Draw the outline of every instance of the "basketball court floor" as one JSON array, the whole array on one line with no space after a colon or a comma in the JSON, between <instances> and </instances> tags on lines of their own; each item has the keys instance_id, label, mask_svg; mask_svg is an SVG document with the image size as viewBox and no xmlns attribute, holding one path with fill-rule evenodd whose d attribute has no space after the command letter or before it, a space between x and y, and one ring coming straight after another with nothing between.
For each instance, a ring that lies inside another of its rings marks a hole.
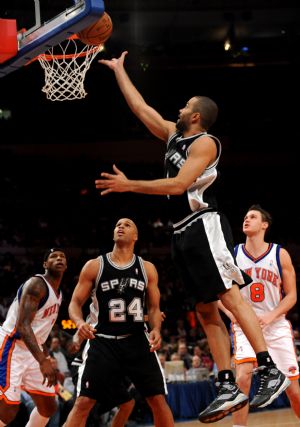
<instances>
[{"instance_id":1,"label":"basketball court floor","mask_svg":"<svg viewBox=\"0 0 300 427\"><path fill-rule=\"evenodd\" d=\"M248 422L248 427L300 427L300 419L298 419L290 408L286 408L284 409L279 409L254 413L250 414ZM218 421L219 422L209 424L210 426L214 427L232 427L232 419L230 415L222 420ZM192 421L174 423L176 427L200 427L204 425L197 420ZM147 427L152 427L154 426L148 424ZM147 426L138 426L141 427L145 427Z\"/></svg>"}]
</instances>

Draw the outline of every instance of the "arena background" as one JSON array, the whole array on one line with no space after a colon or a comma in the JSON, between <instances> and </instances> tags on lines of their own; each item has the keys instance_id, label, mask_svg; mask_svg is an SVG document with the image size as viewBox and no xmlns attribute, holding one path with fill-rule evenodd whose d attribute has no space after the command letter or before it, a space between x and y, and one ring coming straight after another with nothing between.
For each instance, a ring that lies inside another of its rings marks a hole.
<instances>
[{"instance_id":1,"label":"arena background","mask_svg":"<svg viewBox=\"0 0 300 427\"><path fill-rule=\"evenodd\" d=\"M236 242L243 240L241 225L244 212L253 203L259 203L273 214L274 222L270 238L278 241L290 251L299 277L299 227L297 211L298 187L298 166L297 147L300 139L298 102L299 98L300 21L299 4L295 1L237 1L197 0L173 1L141 1L113 0L104 2L114 24L113 34L99 58L116 56L127 49L126 67L130 76L147 101L167 119L176 120L179 110L190 97L198 94L211 96L220 106L220 118L212 131L222 139L223 152L220 168L221 178L219 196L220 207L230 219ZM94 189L93 181L101 171L110 170L113 161L130 177L149 179L162 176L164 147L160 141L156 141L131 113L120 94L112 72L95 60L87 74L85 84L88 95L83 101L49 102L41 91L44 77L40 64L34 63L0 79L0 234L1 261L10 256L27 257L27 266L21 278L40 264L42 249L56 242L71 249L71 254L84 254L80 261L72 257L74 271L78 273L84 260L101 250L108 250L111 244L111 231L115 218L124 215L131 216L141 224L141 247L149 246L149 225L159 217L167 227L168 214L164 198L129 194L100 197ZM0 17L18 17L20 26L31 18L32 1L5 1L0 6ZM5 295L18 284L20 269L7 281L7 268L2 268L1 294ZM44 0L41 5L50 16L62 2ZM228 52L224 51L224 40L230 34L234 48ZM168 251L168 229L162 245Z\"/></svg>"}]
</instances>

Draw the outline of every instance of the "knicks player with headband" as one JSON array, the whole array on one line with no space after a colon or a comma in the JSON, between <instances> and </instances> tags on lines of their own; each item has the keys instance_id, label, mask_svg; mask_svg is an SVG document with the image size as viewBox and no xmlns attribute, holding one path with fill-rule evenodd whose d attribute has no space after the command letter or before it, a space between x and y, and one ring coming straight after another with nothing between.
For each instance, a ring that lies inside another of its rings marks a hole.
<instances>
[{"instance_id":1,"label":"knicks player with headband","mask_svg":"<svg viewBox=\"0 0 300 427\"><path fill-rule=\"evenodd\" d=\"M82 363L78 369L77 398L64 427L84 427L90 412L97 402L103 407L110 408L133 400L126 387L126 376L130 379L141 396L145 398L152 411L155 427L174 427L173 417L166 400L167 386L163 371L156 352L161 346L161 327L162 315L160 309L160 295L157 270L153 264L134 254L134 247L139 235L136 225L130 218L121 218L116 223L113 235L114 245L112 251L90 260L83 266L69 306L69 316L76 324L80 339L87 340L82 355ZM87 320L83 318L82 306L90 299L90 312ZM146 307L150 331L145 330L144 312ZM126 419L121 422L113 425L124 426Z\"/></svg>"},{"instance_id":2,"label":"knicks player with headband","mask_svg":"<svg viewBox=\"0 0 300 427\"><path fill-rule=\"evenodd\" d=\"M45 252L43 266L45 270L45 274L37 274L28 279L18 290L17 294L8 311L6 319L0 329L0 427L6 426L15 418L20 404L21 388L29 393L37 406L32 411L26 427L46 427L50 417L56 412L56 406L54 385L56 384L56 374L49 357L45 343L57 318L62 299L60 285L67 267L66 255L63 250L55 247Z\"/></svg>"},{"instance_id":3,"label":"knicks player with headband","mask_svg":"<svg viewBox=\"0 0 300 427\"><path fill-rule=\"evenodd\" d=\"M216 399L203 411L199 414L199 420L204 423L215 422L248 403L248 397L237 387L231 366L230 339L225 325L218 310L218 298L234 314L257 354L258 365L266 367L264 372L268 379L261 384L264 397L260 404L268 404L287 387L289 381L276 367L270 356L254 311L242 298L239 289L252 281L236 264L231 229L226 217L218 209L215 186L218 179L218 164L221 154L221 141L209 132L218 117L218 105L208 96L193 96L179 111L177 122L166 120L148 104L129 78L124 66L124 62L127 52L123 52L119 58L98 61L113 70L120 89L130 109L152 134L166 143L165 166L165 178L153 180L130 180L114 164L113 173L101 172L101 178L96 180L95 184L103 196L115 192L129 192L167 196L170 206L170 213L173 224L173 231L171 247L173 261L187 289L194 300L197 315L206 334L211 352L218 369L219 390Z\"/></svg>"},{"instance_id":4,"label":"knicks player with headband","mask_svg":"<svg viewBox=\"0 0 300 427\"><path fill-rule=\"evenodd\" d=\"M239 267L252 277L253 281L251 285L241 290L242 295L255 311L262 329L267 346L271 356L278 367L291 381L286 390L291 406L295 414L300 418L300 403L299 370L296 354L293 333L290 323L286 318L286 314L295 304L297 300L296 277L294 268L289 253L278 244L265 242L265 234L269 231L272 221L271 215L259 205L252 205L245 216L243 224L243 231L246 236L246 243L235 246L236 258ZM220 307L232 319L232 329L234 336L234 354L238 385L247 395L250 389L253 369L257 362L254 351L238 323L237 324L231 313ZM233 426L238 427L247 426L248 412L247 406L233 414ZM259 406L260 395L252 402L252 406ZM264 380L263 370L258 369L257 373Z\"/></svg>"}]
</instances>

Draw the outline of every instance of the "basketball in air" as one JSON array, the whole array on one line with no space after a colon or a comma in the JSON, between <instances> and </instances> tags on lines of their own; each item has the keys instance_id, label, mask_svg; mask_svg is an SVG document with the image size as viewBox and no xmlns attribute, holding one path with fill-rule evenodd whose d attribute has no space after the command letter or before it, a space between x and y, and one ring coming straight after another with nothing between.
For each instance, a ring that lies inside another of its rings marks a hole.
<instances>
[{"instance_id":1,"label":"basketball in air","mask_svg":"<svg viewBox=\"0 0 300 427\"><path fill-rule=\"evenodd\" d=\"M97 45L102 44L108 40L111 35L113 28L112 20L108 14L105 11L101 18L97 21L84 29L77 34L78 38L85 44L90 45Z\"/></svg>"}]
</instances>

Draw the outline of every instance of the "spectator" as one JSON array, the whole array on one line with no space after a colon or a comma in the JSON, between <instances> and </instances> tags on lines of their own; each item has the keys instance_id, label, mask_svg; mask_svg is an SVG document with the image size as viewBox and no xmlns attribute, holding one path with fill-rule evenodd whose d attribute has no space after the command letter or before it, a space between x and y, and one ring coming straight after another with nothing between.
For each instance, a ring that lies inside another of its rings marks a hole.
<instances>
[{"instance_id":1,"label":"spectator","mask_svg":"<svg viewBox=\"0 0 300 427\"><path fill-rule=\"evenodd\" d=\"M50 354L57 360L57 364L59 371L65 376L63 377L68 377L70 376L70 372L67 361L66 357L63 351L62 351L60 338L55 336L51 338L50 349Z\"/></svg>"},{"instance_id":2,"label":"spectator","mask_svg":"<svg viewBox=\"0 0 300 427\"><path fill-rule=\"evenodd\" d=\"M186 373L186 377L187 381L197 381L201 379L203 373L203 369L200 356L194 355L192 358L192 364L190 368L191 369L188 369ZM207 378L209 373L209 372L207 369Z\"/></svg>"},{"instance_id":3,"label":"spectator","mask_svg":"<svg viewBox=\"0 0 300 427\"><path fill-rule=\"evenodd\" d=\"M191 367L192 363L192 356L189 352L186 343L182 342L178 344L178 349L177 351L181 361L183 359L185 368L188 369Z\"/></svg>"}]
</instances>

